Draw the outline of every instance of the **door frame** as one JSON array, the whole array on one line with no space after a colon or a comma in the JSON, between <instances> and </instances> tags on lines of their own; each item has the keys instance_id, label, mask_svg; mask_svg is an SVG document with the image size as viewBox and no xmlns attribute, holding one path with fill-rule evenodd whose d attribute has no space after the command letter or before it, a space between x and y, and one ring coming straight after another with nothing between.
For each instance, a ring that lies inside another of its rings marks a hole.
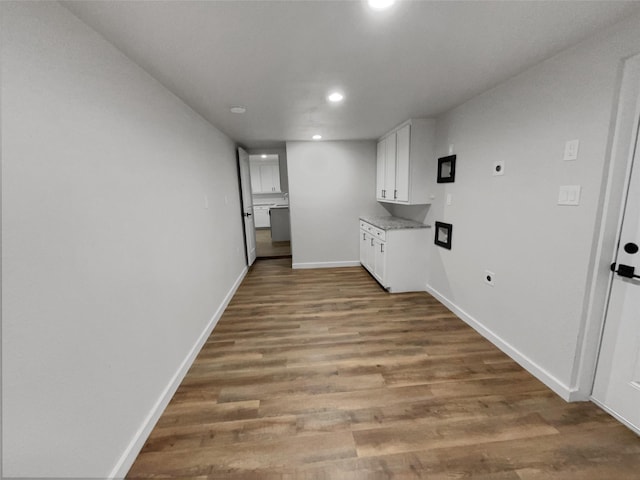
<instances>
[{"instance_id":1,"label":"door frame","mask_svg":"<svg viewBox=\"0 0 640 480\"><path fill-rule=\"evenodd\" d=\"M593 246L589 264L589 274L586 287L588 292L583 303L582 324L578 339L578 349L574 362L569 401L586 401L591 399L612 280L612 275L609 268L614 259L617 248L623 212L623 199L626 195L635 142L640 124L640 54L620 61L618 72L618 90L617 101L612 111L606 159L602 178L600 198L596 221L599 226L594 233Z\"/></svg>"}]
</instances>

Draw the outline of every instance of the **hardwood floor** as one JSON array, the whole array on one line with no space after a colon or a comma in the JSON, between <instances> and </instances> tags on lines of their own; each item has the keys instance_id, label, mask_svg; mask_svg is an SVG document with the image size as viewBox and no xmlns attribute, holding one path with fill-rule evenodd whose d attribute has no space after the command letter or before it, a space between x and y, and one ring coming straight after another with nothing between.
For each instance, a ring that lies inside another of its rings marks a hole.
<instances>
[{"instance_id":1,"label":"hardwood floor","mask_svg":"<svg viewBox=\"0 0 640 480\"><path fill-rule=\"evenodd\" d=\"M291 257L291 248L290 241L281 241L273 242L271 239L271 229L256 229L256 253L258 258L268 258Z\"/></svg>"},{"instance_id":2,"label":"hardwood floor","mask_svg":"<svg viewBox=\"0 0 640 480\"><path fill-rule=\"evenodd\" d=\"M250 271L137 458L127 478L164 477L226 479L454 479L640 479L640 438L591 403L566 403L426 293L388 294L361 268L290 270L290 259L258 261Z\"/></svg>"}]
</instances>

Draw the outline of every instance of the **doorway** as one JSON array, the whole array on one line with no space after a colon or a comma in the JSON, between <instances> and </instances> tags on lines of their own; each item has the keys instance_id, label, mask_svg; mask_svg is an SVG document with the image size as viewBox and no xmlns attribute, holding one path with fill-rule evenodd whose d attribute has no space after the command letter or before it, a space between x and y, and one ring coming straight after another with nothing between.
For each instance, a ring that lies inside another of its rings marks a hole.
<instances>
[{"instance_id":1,"label":"doorway","mask_svg":"<svg viewBox=\"0 0 640 480\"><path fill-rule=\"evenodd\" d=\"M285 148L254 150L249 151L249 159L251 175L252 197L253 208L256 231L256 254L258 259L291 257L291 242L288 185L288 180Z\"/></svg>"}]
</instances>

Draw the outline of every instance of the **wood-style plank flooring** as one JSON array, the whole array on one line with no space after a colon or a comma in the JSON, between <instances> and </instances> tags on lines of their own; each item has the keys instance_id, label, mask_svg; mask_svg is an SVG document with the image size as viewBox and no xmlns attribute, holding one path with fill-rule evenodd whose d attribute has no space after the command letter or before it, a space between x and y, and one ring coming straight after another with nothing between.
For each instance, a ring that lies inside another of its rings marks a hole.
<instances>
[{"instance_id":1,"label":"wood-style plank flooring","mask_svg":"<svg viewBox=\"0 0 640 480\"><path fill-rule=\"evenodd\" d=\"M275 242L271 240L271 229L256 229L256 255L260 258L268 258L287 257L291 256L291 246L290 241L279 241Z\"/></svg>"},{"instance_id":2,"label":"wood-style plank flooring","mask_svg":"<svg viewBox=\"0 0 640 480\"><path fill-rule=\"evenodd\" d=\"M258 261L250 271L137 458L127 478L294 479L458 479L640 479L640 438L591 403L566 403L426 293L388 294L361 268L290 270L290 259Z\"/></svg>"}]
</instances>

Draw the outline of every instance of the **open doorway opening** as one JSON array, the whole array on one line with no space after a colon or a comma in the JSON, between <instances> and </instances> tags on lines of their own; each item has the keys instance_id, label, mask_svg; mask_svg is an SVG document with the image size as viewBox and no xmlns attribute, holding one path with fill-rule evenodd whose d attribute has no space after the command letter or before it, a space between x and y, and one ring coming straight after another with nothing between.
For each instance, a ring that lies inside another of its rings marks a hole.
<instances>
[{"instance_id":1,"label":"open doorway opening","mask_svg":"<svg viewBox=\"0 0 640 480\"><path fill-rule=\"evenodd\" d=\"M254 217L256 232L256 254L258 258L274 258L291 257L291 240L286 150L285 147L273 149L253 149L249 151L249 159L251 174L252 197Z\"/></svg>"}]
</instances>

